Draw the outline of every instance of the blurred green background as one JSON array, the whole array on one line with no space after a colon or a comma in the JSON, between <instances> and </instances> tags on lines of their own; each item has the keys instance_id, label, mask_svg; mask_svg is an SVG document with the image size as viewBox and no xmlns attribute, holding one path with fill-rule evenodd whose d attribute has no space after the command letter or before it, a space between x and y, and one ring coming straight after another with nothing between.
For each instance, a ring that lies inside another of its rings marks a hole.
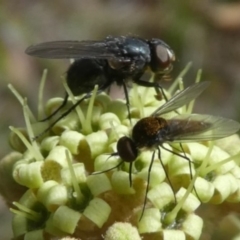
<instances>
[{"instance_id":1,"label":"blurred green background","mask_svg":"<svg viewBox=\"0 0 240 240\"><path fill-rule=\"evenodd\" d=\"M40 77L44 68L48 68L49 72L45 92L45 99L56 96L63 96L64 92L60 76L65 73L69 64L68 60L50 60L33 58L24 54L25 49L30 45L42 42L56 40L97 40L102 39L109 35L117 36L130 34L139 36L143 38L160 38L170 45L176 54L177 58L171 77L176 77L179 72L189 61L193 61L193 66L185 79L187 85L192 83L199 68L203 68L203 80L208 80L212 82L211 86L199 100L196 107L197 112L218 115L240 120L240 103L239 99L240 85L240 1L233 1L193 0L189 1L159 0L134 0L130 1L124 0L69 1L65 0L52 1L2 0L0 6L0 112L1 119L0 126L0 140L0 154L1 158L11 150L8 144L9 125L20 126L24 124L21 106L7 88L8 83L13 84L23 96L27 96L30 107L36 112L37 108L37 96ZM11 231L10 216L3 201L0 205L0 240L10 239L12 235ZM202 239L215 239L209 236Z\"/></svg>"}]
</instances>

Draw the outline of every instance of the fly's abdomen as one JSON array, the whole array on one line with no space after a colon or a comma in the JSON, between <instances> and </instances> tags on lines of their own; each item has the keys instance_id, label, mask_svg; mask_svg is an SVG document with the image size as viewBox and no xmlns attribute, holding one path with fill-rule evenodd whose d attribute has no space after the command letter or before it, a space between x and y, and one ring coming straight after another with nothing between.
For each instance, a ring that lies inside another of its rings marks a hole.
<instances>
[{"instance_id":1,"label":"fly's abdomen","mask_svg":"<svg viewBox=\"0 0 240 240\"><path fill-rule=\"evenodd\" d=\"M79 59L74 62L69 68L67 72L67 83L73 94L76 96L84 93L91 92L95 85L97 84L99 87L99 89L107 84L109 80L106 75L106 71L105 69L107 64L105 60L85 59ZM109 86L111 83L110 81Z\"/></svg>"}]
</instances>

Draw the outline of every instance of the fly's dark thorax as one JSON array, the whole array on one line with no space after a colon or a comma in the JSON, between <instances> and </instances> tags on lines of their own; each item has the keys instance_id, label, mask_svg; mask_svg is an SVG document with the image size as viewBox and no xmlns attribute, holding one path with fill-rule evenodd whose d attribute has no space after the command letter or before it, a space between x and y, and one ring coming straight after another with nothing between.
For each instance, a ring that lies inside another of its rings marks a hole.
<instances>
[{"instance_id":1,"label":"fly's dark thorax","mask_svg":"<svg viewBox=\"0 0 240 240\"><path fill-rule=\"evenodd\" d=\"M118 49L119 53L119 57L115 59L109 59L108 62L111 69L111 74L116 82L121 85L123 80L131 79L132 80L139 79L143 74L147 68L151 60L151 54L149 46L147 42L141 39L132 37L122 37L117 39L119 41L113 41L115 45L114 47L112 46L110 47Z\"/></svg>"},{"instance_id":2,"label":"fly's dark thorax","mask_svg":"<svg viewBox=\"0 0 240 240\"><path fill-rule=\"evenodd\" d=\"M138 121L134 127L132 131L132 138L138 148L152 148L156 146L160 145L164 142L169 140L168 139L169 128L166 120L162 118L154 117L147 117Z\"/></svg>"}]
</instances>

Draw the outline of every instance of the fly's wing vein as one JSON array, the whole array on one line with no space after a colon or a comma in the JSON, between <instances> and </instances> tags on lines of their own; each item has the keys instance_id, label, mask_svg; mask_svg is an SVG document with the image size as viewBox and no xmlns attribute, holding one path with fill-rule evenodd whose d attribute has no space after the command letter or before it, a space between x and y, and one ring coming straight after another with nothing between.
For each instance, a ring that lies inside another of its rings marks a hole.
<instances>
[{"instance_id":1,"label":"fly's wing vein","mask_svg":"<svg viewBox=\"0 0 240 240\"><path fill-rule=\"evenodd\" d=\"M237 132L240 128L240 124L233 120L225 118L214 116L209 115L193 114L187 114L183 115L179 115L167 121L170 129L169 134L174 142L180 142L203 141L207 141L214 140L222 138L227 137Z\"/></svg>"},{"instance_id":2,"label":"fly's wing vein","mask_svg":"<svg viewBox=\"0 0 240 240\"><path fill-rule=\"evenodd\" d=\"M209 86L210 82L205 81L207 82L202 82L194 84L180 92L176 94L163 105L156 110L150 115L153 116L158 116L164 114L168 112L173 111L187 104L191 101L197 97Z\"/></svg>"},{"instance_id":3,"label":"fly's wing vein","mask_svg":"<svg viewBox=\"0 0 240 240\"><path fill-rule=\"evenodd\" d=\"M110 43L102 41L54 41L52 42L46 42L31 46L27 48L25 52L29 55L43 58L56 59L73 58L77 59L84 58L92 58L97 59L95 58L104 59L117 58L117 57L121 58L120 51L113 43L113 47L111 47Z\"/></svg>"}]
</instances>

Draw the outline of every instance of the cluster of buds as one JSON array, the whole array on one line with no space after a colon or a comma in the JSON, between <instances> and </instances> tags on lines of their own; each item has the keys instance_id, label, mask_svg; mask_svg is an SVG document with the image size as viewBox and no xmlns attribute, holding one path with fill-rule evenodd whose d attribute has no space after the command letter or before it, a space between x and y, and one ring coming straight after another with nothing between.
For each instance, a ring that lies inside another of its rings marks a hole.
<instances>
[{"instance_id":1,"label":"cluster of buds","mask_svg":"<svg viewBox=\"0 0 240 240\"><path fill-rule=\"evenodd\" d=\"M149 165L152 158L152 151L142 151L134 162L133 167L129 169L129 163L125 162L118 168L114 168L123 160L118 156L109 154L116 152L116 145L119 138L123 136L131 136L132 126L140 119L149 115L166 100L156 100L154 89L134 86L129 93L130 103L131 121L129 120L125 100L113 100L107 95L103 93L96 95L97 87L93 92L91 98L83 101L76 109L55 124L48 136L42 136L35 141L33 133L39 134L48 126L48 122L34 123L34 118L25 101L13 90L22 104L27 128L11 128L10 143L14 151L5 157L0 164L0 172L1 176L0 191L14 215L12 225L15 239L52 239L56 236L60 239L104 239L108 240L143 239L199 239L202 234L211 234L211 230L203 231L204 220L209 216L206 212L214 211L212 221L218 221L230 211L235 210L234 203L240 203L240 172L239 163L240 155L238 147L240 139L235 135L217 142L201 142L183 143L181 148L176 144L166 144L168 148L183 154L190 159L190 163L183 158L163 149L161 151L161 159L155 156L148 183ZM48 101L46 105L46 114L50 113L61 104L62 99L56 98ZM73 97L62 111L66 110L75 101ZM177 112L184 113L187 109L185 105ZM166 92L167 97L171 98L173 87L170 92ZM170 113L163 116L168 118L177 113ZM128 181L131 169L132 184ZM149 190L145 192L148 184Z\"/></svg>"}]
</instances>

